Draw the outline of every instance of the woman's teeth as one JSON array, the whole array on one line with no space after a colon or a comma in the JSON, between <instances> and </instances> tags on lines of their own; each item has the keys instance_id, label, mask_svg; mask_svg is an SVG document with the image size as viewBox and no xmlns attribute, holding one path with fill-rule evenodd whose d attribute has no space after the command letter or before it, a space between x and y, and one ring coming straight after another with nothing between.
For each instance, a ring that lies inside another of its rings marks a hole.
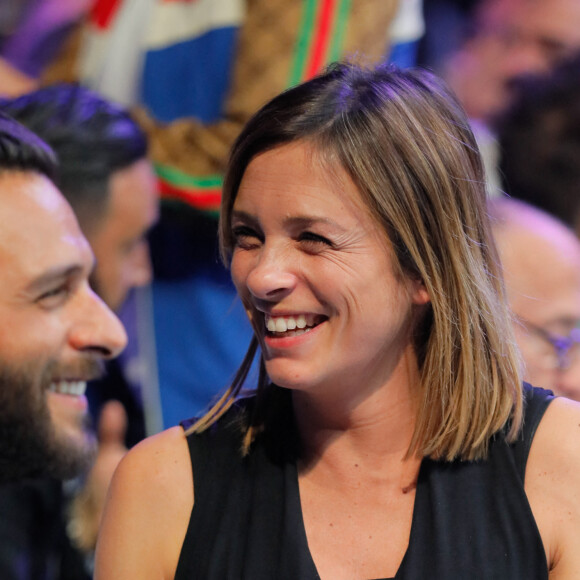
<instances>
[{"instance_id":1,"label":"woman's teeth","mask_svg":"<svg viewBox=\"0 0 580 580\"><path fill-rule=\"evenodd\" d=\"M52 382L49 387L49 391L56 393L74 396L79 396L84 395L86 388L86 381L68 381L60 380L62 381Z\"/></svg>"},{"instance_id":2,"label":"woman's teeth","mask_svg":"<svg viewBox=\"0 0 580 580\"><path fill-rule=\"evenodd\" d=\"M314 315L308 314L301 314L297 316L279 317L274 318L267 316L265 321L267 330L270 332L282 333L298 329L301 330L315 325Z\"/></svg>"}]
</instances>

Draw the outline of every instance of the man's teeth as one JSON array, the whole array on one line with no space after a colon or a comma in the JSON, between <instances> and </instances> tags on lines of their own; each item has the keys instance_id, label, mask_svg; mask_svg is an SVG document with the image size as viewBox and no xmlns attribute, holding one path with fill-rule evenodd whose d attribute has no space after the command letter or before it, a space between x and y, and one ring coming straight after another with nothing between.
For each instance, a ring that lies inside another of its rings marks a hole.
<instances>
[{"instance_id":1,"label":"man's teeth","mask_svg":"<svg viewBox=\"0 0 580 580\"><path fill-rule=\"evenodd\" d=\"M56 393L70 395L75 396L79 396L84 395L86 388L86 381L68 381L60 380L62 381L52 382L50 385L49 390Z\"/></svg>"},{"instance_id":2,"label":"man's teeth","mask_svg":"<svg viewBox=\"0 0 580 580\"><path fill-rule=\"evenodd\" d=\"M266 326L268 331L280 333L288 331L288 330L303 329L314 325L314 315L305 314L301 314L297 316L279 317L274 318L270 317L266 317Z\"/></svg>"}]
</instances>

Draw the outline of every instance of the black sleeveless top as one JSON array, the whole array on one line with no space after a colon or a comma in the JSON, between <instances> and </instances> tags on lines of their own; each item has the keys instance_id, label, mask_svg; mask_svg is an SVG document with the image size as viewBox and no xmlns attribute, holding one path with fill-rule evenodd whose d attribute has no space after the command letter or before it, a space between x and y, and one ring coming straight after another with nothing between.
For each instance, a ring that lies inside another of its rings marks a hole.
<instances>
[{"instance_id":1,"label":"black sleeveless top","mask_svg":"<svg viewBox=\"0 0 580 580\"><path fill-rule=\"evenodd\" d=\"M241 457L241 421L253 402L252 398L241 400L209 431L187 437L194 473L195 503L177 567L175 580L313 580L319 578L308 548L300 504L296 458L296 436L289 393L288 403L262 436L257 439L247 457ZM409 580L547 580L548 571L544 548L523 485L527 457L535 431L552 397L551 393L525 385L525 419L523 433L515 444L507 445L501 432L491 441L488 460L475 462L423 460L419 471L409 545L395 578Z\"/></svg>"}]
</instances>

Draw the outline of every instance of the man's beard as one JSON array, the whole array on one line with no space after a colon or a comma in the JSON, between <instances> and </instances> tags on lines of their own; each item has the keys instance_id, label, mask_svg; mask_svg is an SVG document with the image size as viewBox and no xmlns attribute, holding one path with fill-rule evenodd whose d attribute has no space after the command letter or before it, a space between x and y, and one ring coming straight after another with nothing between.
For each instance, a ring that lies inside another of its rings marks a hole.
<instances>
[{"instance_id":1,"label":"man's beard","mask_svg":"<svg viewBox=\"0 0 580 580\"><path fill-rule=\"evenodd\" d=\"M79 427L79 434L76 438L65 436L53 422L47 402L48 388L53 378L60 376L78 376L93 378L102 374L102 362L91 358L82 358L75 364L73 374L70 368L53 361L40 368L35 360L18 367L10 365L0 359L0 483L15 481L28 477L50 475L59 479L68 479L76 476L89 468L93 461L96 450L95 438L88 424L88 417L84 416Z\"/></svg>"}]
</instances>

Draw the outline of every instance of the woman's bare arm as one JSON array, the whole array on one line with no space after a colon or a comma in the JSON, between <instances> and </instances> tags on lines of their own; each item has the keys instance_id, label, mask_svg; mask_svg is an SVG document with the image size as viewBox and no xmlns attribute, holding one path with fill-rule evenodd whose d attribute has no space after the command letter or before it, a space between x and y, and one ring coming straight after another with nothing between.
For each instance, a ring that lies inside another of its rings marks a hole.
<instances>
[{"instance_id":1,"label":"woman's bare arm","mask_svg":"<svg viewBox=\"0 0 580 580\"><path fill-rule=\"evenodd\" d=\"M539 426L533 442L526 470L525 489L543 540L549 567L551 580L571 580L580 578L580 490L580 404L558 397L548 408Z\"/></svg>"}]
</instances>

